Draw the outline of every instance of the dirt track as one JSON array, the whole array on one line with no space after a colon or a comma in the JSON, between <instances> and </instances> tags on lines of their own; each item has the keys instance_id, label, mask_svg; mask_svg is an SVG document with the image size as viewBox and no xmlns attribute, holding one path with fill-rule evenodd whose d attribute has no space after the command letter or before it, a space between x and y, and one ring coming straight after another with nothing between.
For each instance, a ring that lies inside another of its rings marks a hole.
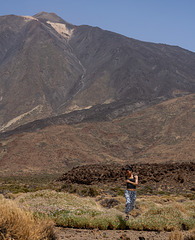
<instances>
[{"instance_id":1,"label":"dirt track","mask_svg":"<svg viewBox=\"0 0 195 240\"><path fill-rule=\"evenodd\" d=\"M118 239L125 240L168 240L169 238L170 233L168 232L159 232L149 231L151 232L143 231L122 230L90 230L63 228L56 228L57 236L59 240L67 239L74 240L93 240L97 239L99 240L103 239L114 240L120 240Z\"/></svg>"}]
</instances>

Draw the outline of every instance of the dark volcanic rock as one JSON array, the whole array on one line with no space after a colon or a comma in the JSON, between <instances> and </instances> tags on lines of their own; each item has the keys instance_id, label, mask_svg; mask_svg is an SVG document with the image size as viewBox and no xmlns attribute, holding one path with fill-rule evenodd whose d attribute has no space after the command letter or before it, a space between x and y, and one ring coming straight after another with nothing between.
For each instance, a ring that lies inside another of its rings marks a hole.
<instances>
[{"instance_id":1,"label":"dark volcanic rock","mask_svg":"<svg viewBox=\"0 0 195 240\"><path fill-rule=\"evenodd\" d=\"M163 188L161 189L167 191L174 187L171 191L178 191L178 189L188 189L192 188L194 183L195 177L195 163L177 163L171 164L166 163L162 164L135 164L131 165L134 171L139 177L139 181L140 185L147 185L151 189L144 189L147 190L152 190L156 188ZM115 185L120 184L120 185L125 183L125 173L124 166L118 165L101 165L96 164L94 165L88 165L77 167L75 167L70 171L66 173L57 180L59 181L63 181L63 183L67 183L88 184L114 183Z\"/></svg>"},{"instance_id":2,"label":"dark volcanic rock","mask_svg":"<svg viewBox=\"0 0 195 240\"><path fill-rule=\"evenodd\" d=\"M124 103L125 102L120 101L108 104L104 104L95 106L88 109L73 111L69 113L43 119L33 121L26 124L24 124L12 130L9 130L1 133L0 138L4 138L9 136L23 132L32 132L37 130L42 129L48 126L54 125L65 124L74 124L83 122L104 121L108 121L114 119L118 117L124 116L136 111L143 109L161 101L163 101L159 99L157 99L153 101L148 101L136 103L131 101L129 103L128 101Z\"/></svg>"}]
</instances>

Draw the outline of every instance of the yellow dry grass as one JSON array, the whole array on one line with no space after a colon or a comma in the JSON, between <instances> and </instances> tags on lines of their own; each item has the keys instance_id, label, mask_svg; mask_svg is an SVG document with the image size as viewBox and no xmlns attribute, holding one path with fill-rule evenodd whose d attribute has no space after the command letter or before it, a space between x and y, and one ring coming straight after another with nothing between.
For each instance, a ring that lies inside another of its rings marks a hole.
<instances>
[{"instance_id":1,"label":"yellow dry grass","mask_svg":"<svg viewBox=\"0 0 195 240\"><path fill-rule=\"evenodd\" d=\"M183 240L183 236L182 232L177 230L178 231L175 231L171 232L170 237L169 235L169 240Z\"/></svg>"},{"instance_id":2,"label":"yellow dry grass","mask_svg":"<svg viewBox=\"0 0 195 240\"><path fill-rule=\"evenodd\" d=\"M172 231L169 236L169 240L195 240L195 228L190 231L186 232L179 231L177 229L176 231Z\"/></svg>"},{"instance_id":3,"label":"yellow dry grass","mask_svg":"<svg viewBox=\"0 0 195 240\"><path fill-rule=\"evenodd\" d=\"M33 216L33 213L29 211L19 208L17 204L11 200L3 199L1 196L0 201L0 240L16 240L14 239L21 240L55 240L54 225L52 221L48 219L39 219Z\"/></svg>"}]
</instances>

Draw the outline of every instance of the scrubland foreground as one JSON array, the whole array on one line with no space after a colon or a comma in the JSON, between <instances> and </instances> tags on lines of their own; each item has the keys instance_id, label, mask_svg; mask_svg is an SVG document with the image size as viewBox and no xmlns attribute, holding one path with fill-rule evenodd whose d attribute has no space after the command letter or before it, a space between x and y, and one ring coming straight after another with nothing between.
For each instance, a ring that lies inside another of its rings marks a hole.
<instances>
[{"instance_id":1,"label":"scrubland foreground","mask_svg":"<svg viewBox=\"0 0 195 240\"><path fill-rule=\"evenodd\" d=\"M131 214L130 220L126 222L124 220L125 213L124 212L125 199L123 195L124 189L117 187L113 188L105 185L90 185L64 184L56 184L52 189L40 190L33 192L23 193L19 192L14 194L10 192L0 196L0 203L0 239L17 239L21 240L56 239L130 239L139 239L138 234L129 235L133 230L140 231L144 231L141 236L146 236L146 239L194 239L195 223L195 209L194 194L171 194L159 192L154 193L138 191L138 195L135 208ZM65 229L59 233L59 228L55 234L54 226L61 227ZM81 229L80 233L72 228ZM75 237L75 230L77 234Z\"/></svg>"},{"instance_id":2,"label":"scrubland foreground","mask_svg":"<svg viewBox=\"0 0 195 240\"><path fill-rule=\"evenodd\" d=\"M54 225L53 221L48 218L44 218L46 219L36 217L31 211L20 208L14 201L5 199L1 197L0 200L0 239L3 240L13 240L17 239L26 240L42 240L40 239L55 240L56 238L54 232Z\"/></svg>"}]
</instances>

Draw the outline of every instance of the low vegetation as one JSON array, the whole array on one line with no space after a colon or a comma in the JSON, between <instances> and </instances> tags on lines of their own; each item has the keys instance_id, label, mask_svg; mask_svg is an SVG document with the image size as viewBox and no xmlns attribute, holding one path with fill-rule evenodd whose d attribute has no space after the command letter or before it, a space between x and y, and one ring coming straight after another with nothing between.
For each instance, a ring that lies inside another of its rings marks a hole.
<instances>
[{"instance_id":1,"label":"low vegetation","mask_svg":"<svg viewBox=\"0 0 195 240\"><path fill-rule=\"evenodd\" d=\"M157 191L145 185L138 189L137 194L136 207L131 213L130 221L124 222L125 215L124 210L125 201L124 194L124 189L117 185L113 187L105 185L82 185L76 184L54 183L55 176L40 176L36 178L8 178L0 179L0 190L3 195L0 195L0 212L2 213L0 217L0 240L17 239L22 240L51 239L55 239L53 227L57 226L86 229L100 229L104 230L111 229L126 229L152 231L170 231L170 240L181 239L179 240L193 239L195 226L195 208L194 195L193 191L181 194L162 191Z\"/></svg>"},{"instance_id":2,"label":"low vegetation","mask_svg":"<svg viewBox=\"0 0 195 240\"><path fill-rule=\"evenodd\" d=\"M70 184L64 184L57 190L60 191L65 191L71 193L75 193L80 196L85 197L89 196L90 197L95 197L99 195L101 191L100 190L97 186L90 185L86 185Z\"/></svg>"},{"instance_id":3,"label":"low vegetation","mask_svg":"<svg viewBox=\"0 0 195 240\"><path fill-rule=\"evenodd\" d=\"M47 218L43 219L44 218L37 218L32 212L22 209L13 201L5 199L2 196L0 199L0 239L3 240L16 240L14 239L21 240L55 240L54 228L54 224L52 220Z\"/></svg>"},{"instance_id":4,"label":"low vegetation","mask_svg":"<svg viewBox=\"0 0 195 240\"><path fill-rule=\"evenodd\" d=\"M53 182L58 176L59 175L41 175L35 176L12 176L4 177L0 176L0 192L8 197L9 195L14 194L22 193L33 192L40 190L49 189L55 189Z\"/></svg>"},{"instance_id":5,"label":"low vegetation","mask_svg":"<svg viewBox=\"0 0 195 240\"><path fill-rule=\"evenodd\" d=\"M95 228L102 229L125 229L157 231L190 230L195 227L195 202L182 196L139 196L136 203L136 207L132 212L130 220L127 222L124 221L124 209L125 199L120 195L113 197L119 203L110 208L106 208L102 206L101 201L110 198L110 195L100 196L95 198L85 197L81 197L77 195L66 192L57 192L53 190L44 190L31 193L22 194L15 199L16 202L24 207L28 207L38 216L47 216L55 221L58 226L69 227L84 228L91 229Z\"/></svg>"}]
</instances>

